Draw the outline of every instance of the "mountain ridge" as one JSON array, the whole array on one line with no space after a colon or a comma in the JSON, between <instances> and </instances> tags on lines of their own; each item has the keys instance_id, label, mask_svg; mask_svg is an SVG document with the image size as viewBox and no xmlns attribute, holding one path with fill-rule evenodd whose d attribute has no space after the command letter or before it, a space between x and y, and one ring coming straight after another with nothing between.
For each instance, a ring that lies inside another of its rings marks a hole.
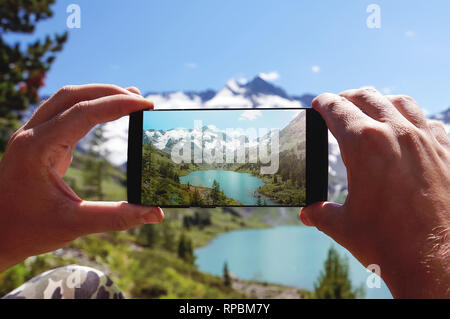
<instances>
[{"instance_id":1,"label":"mountain ridge","mask_svg":"<svg viewBox=\"0 0 450 319\"><path fill-rule=\"evenodd\" d=\"M229 80L223 88L217 91L210 89L198 92L192 91L174 91L158 93L149 93L144 96L154 102L156 109L163 108L221 108L229 101L233 102L228 106L245 108L266 107L288 107L297 106L310 107L315 95L307 93L302 95L289 95L281 88L257 76L251 82L239 83L233 79ZM125 170L127 157L128 131L128 117L124 117L118 120L104 124L104 129L106 141L103 147L110 154L108 159L115 165ZM330 132L329 137L329 200L342 201L345 197L347 189L346 170L341 158L339 147L337 142ZM450 107L438 113L428 116L428 118L443 122L449 135L450 133ZM83 151L87 150L90 137L90 133L77 144L77 149ZM27 121L39 105L36 105L23 113L23 122Z\"/></svg>"}]
</instances>

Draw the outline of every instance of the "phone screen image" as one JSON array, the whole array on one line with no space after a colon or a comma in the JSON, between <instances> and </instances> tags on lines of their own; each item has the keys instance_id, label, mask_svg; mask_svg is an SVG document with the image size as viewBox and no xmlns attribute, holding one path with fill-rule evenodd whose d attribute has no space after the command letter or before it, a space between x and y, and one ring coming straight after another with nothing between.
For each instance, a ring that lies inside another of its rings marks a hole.
<instances>
[{"instance_id":1,"label":"phone screen image","mask_svg":"<svg viewBox=\"0 0 450 319\"><path fill-rule=\"evenodd\" d=\"M144 111L142 121L141 204L146 205L168 207L260 206L306 206L306 109L265 109L229 110L166 110Z\"/></svg>"}]
</instances>

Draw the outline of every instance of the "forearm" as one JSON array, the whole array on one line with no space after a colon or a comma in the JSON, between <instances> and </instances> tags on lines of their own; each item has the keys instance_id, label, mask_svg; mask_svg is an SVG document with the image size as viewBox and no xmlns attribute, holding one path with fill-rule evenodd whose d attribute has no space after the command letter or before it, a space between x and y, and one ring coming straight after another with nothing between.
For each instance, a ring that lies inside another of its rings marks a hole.
<instances>
[{"instance_id":1,"label":"forearm","mask_svg":"<svg viewBox=\"0 0 450 319\"><path fill-rule=\"evenodd\" d=\"M401 254L393 258L382 267L382 276L395 298L450 298L450 228L440 227L435 229L433 233L429 234L426 243L420 247L413 247L417 254L410 257Z\"/></svg>"}]
</instances>

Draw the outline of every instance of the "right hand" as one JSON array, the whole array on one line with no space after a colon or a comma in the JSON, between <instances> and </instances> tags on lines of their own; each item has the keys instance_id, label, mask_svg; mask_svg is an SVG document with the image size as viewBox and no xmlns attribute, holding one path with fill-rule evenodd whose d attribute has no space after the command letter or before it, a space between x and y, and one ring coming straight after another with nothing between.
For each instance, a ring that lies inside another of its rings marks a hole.
<instances>
[{"instance_id":1,"label":"right hand","mask_svg":"<svg viewBox=\"0 0 450 319\"><path fill-rule=\"evenodd\" d=\"M316 227L333 238L348 250L365 266L376 264L381 267L381 275L394 297L435 298L450 298L450 141L441 123L427 120L416 102L408 96L384 96L373 88L346 91L338 95L326 93L319 96L313 101L313 108L320 112L339 144L348 177L348 195L343 205L327 202L313 204L301 210L300 217L304 224Z\"/></svg>"}]
</instances>

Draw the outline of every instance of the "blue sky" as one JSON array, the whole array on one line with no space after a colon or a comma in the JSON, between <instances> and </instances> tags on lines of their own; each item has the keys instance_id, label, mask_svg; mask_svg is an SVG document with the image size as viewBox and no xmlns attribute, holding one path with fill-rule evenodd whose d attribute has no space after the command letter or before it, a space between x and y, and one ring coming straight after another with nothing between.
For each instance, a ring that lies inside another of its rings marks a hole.
<instances>
[{"instance_id":1,"label":"blue sky","mask_svg":"<svg viewBox=\"0 0 450 319\"><path fill-rule=\"evenodd\" d=\"M450 0L419 1L395 0L375 0L267 1L263 0L235 1L195 0L191 1L107 0L80 0L60 1L53 8L55 15L52 19L41 23L33 36L8 36L9 41L28 41L45 34L66 30L66 8L71 2L81 6L81 29L69 29L69 41L48 75L42 94L50 94L63 85L96 82L114 83L122 86L135 85L145 92L153 91L220 89L229 78L251 78L262 72L274 72L279 76L274 82L291 94L337 92L345 89L371 85L387 93L412 95L429 112L434 113L442 110L450 105L450 23L448 19L450 12ZM370 29L366 27L367 7L372 2L381 7L381 29Z\"/></svg>"},{"instance_id":2,"label":"blue sky","mask_svg":"<svg viewBox=\"0 0 450 319\"><path fill-rule=\"evenodd\" d=\"M195 121L202 120L202 126L213 125L222 130L229 128L231 129L264 128L269 130L275 128L282 129L301 111L297 110L233 110L229 109L221 112L204 110L198 111L144 111L143 126L144 129L167 130L175 128L184 128L193 129Z\"/></svg>"}]
</instances>

